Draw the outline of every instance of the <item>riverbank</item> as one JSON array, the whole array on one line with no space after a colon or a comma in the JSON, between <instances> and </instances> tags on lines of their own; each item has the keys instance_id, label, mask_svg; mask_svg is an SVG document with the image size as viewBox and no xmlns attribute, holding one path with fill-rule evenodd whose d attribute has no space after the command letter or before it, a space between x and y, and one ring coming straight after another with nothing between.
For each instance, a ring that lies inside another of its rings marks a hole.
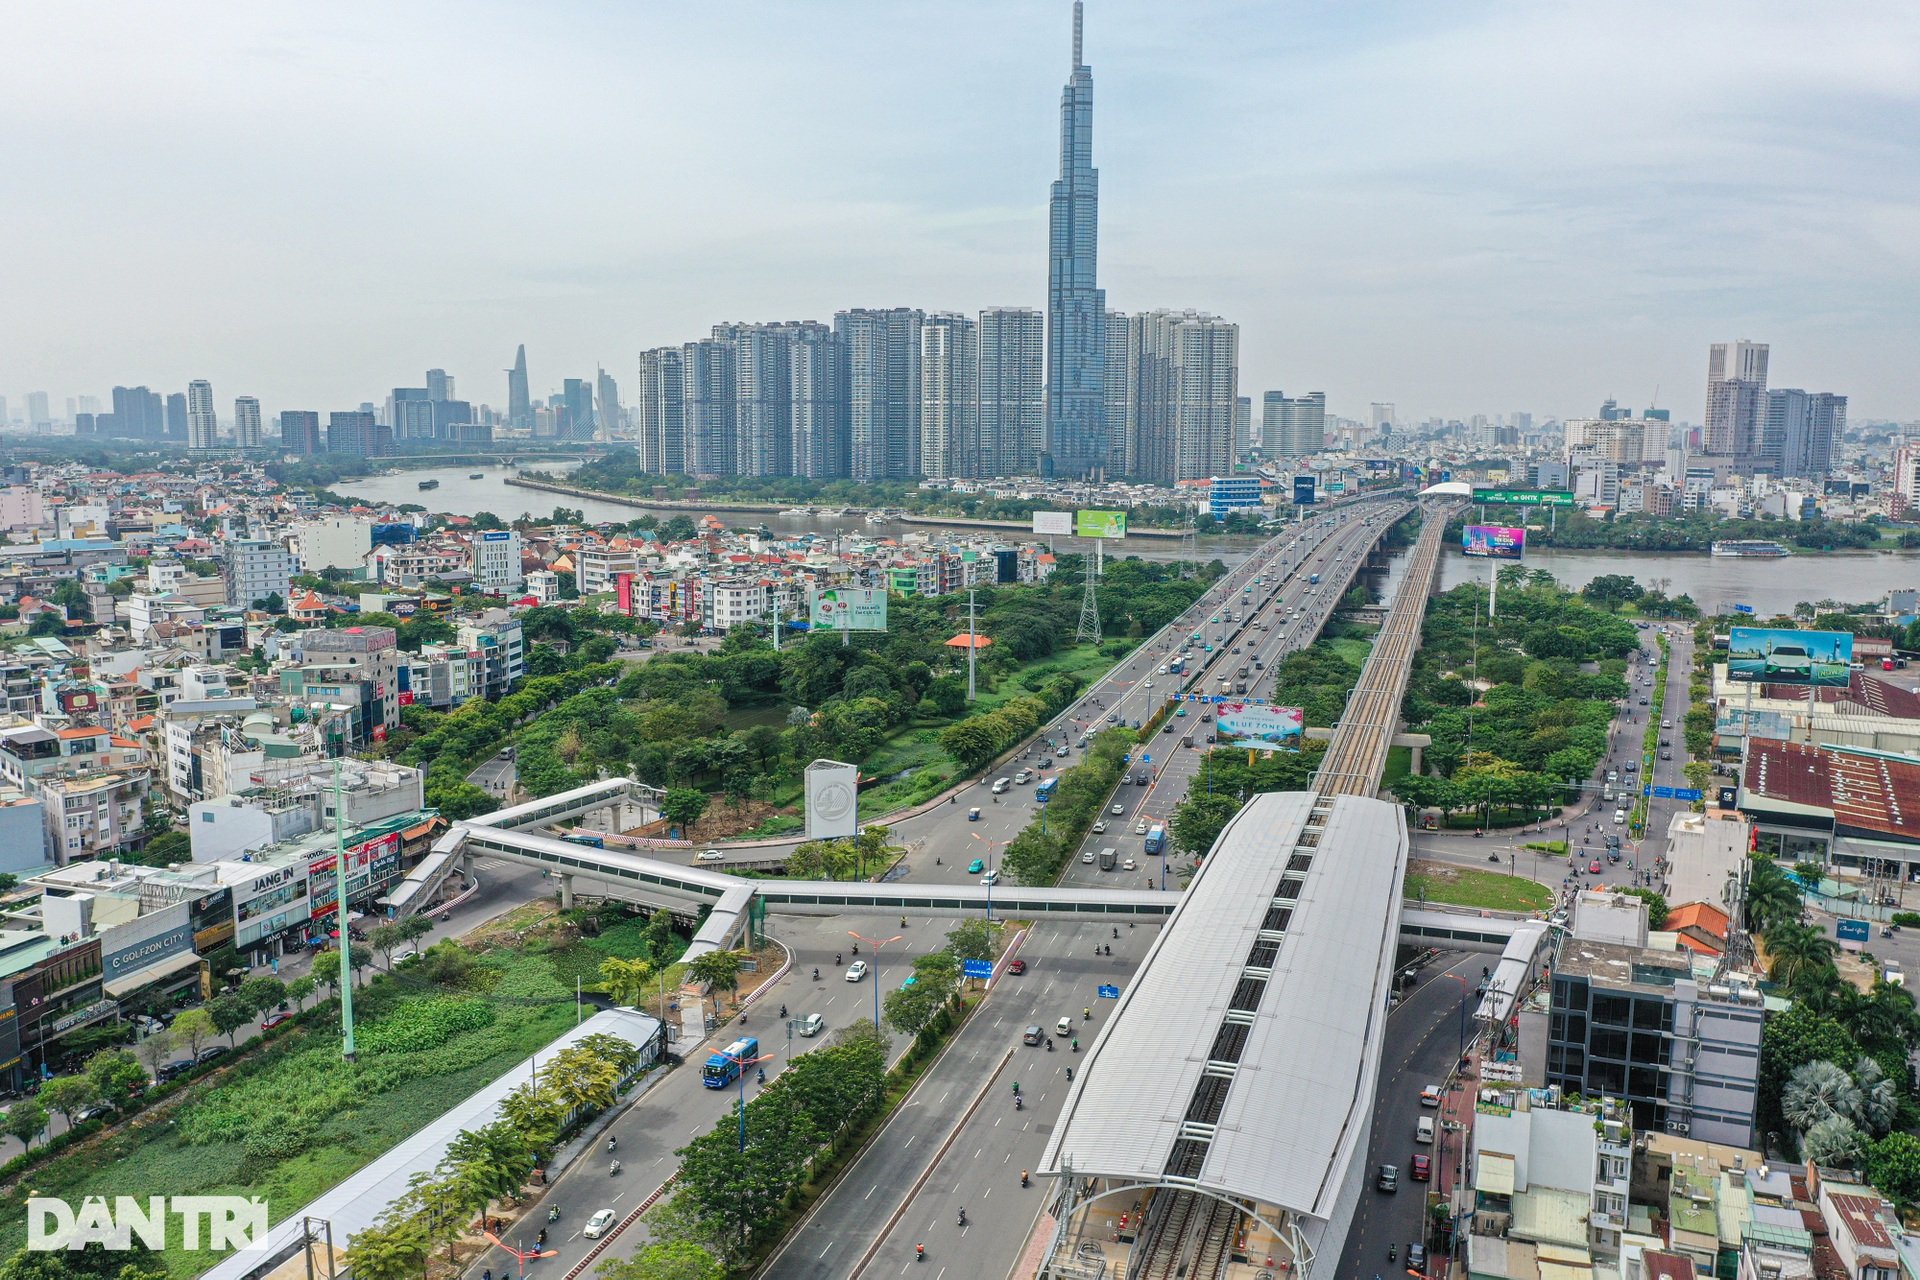
<instances>
[{"instance_id":1,"label":"riverbank","mask_svg":"<svg viewBox=\"0 0 1920 1280\"><path fill-rule=\"evenodd\" d=\"M690 501L639 497L513 476L503 480L508 486L543 491L643 510L658 510L685 513L720 513L774 515L783 514L789 509L777 504L755 503L733 503L704 500ZM1030 523L902 513L889 517L891 522L909 525L938 526L992 530L1034 537ZM1179 540L1184 531L1129 526L1127 536Z\"/></svg>"}]
</instances>

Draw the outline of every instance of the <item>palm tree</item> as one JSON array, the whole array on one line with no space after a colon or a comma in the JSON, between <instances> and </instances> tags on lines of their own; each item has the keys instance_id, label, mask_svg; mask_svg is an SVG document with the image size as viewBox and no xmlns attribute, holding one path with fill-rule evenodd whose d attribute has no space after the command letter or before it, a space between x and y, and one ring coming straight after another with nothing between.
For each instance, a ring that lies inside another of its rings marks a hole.
<instances>
[{"instance_id":1,"label":"palm tree","mask_svg":"<svg viewBox=\"0 0 1920 1280\"><path fill-rule=\"evenodd\" d=\"M1900 1095L1894 1081L1886 1077L1876 1059L1864 1056L1857 1061L1855 1072L1857 1102L1852 1114L1858 1125L1874 1138L1883 1135L1892 1128L1899 1109Z\"/></svg>"},{"instance_id":2,"label":"palm tree","mask_svg":"<svg viewBox=\"0 0 1920 1280\"><path fill-rule=\"evenodd\" d=\"M1852 1122L1844 1117L1835 1116L1821 1121L1803 1135L1801 1145L1803 1159L1822 1166L1838 1166L1852 1164L1863 1154L1866 1145L1864 1136Z\"/></svg>"},{"instance_id":3,"label":"palm tree","mask_svg":"<svg viewBox=\"0 0 1920 1280\"><path fill-rule=\"evenodd\" d=\"M1781 1096L1781 1114L1801 1134L1808 1134L1819 1124L1836 1117L1847 1118L1856 1114L1860 1106L1860 1090L1844 1069L1829 1061L1817 1060L1803 1064L1794 1070Z\"/></svg>"},{"instance_id":4,"label":"palm tree","mask_svg":"<svg viewBox=\"0 0 1920 1280\"><path fill-rule=\"evenodd\" d=\"M1802 903L1801 891L1770 859L1754 858L1750 860L1750 875L1746 901L1747 928L1764 934L1781 924L1798 920Z\"/></svg>"},{"instance_id":5,"label":"palm tree","mask_svg":"<svg viewBox=\"0 0 1920 1280\"><path fill-rule=\"evenodd\" d=\"M1837 949L1835 943L1814 926L1783 922L1765 933L1766 950L1770 958L1769 975L1774 982L1791 986L1800 974L1829 966Z\"/></svg>"}]
</instances>

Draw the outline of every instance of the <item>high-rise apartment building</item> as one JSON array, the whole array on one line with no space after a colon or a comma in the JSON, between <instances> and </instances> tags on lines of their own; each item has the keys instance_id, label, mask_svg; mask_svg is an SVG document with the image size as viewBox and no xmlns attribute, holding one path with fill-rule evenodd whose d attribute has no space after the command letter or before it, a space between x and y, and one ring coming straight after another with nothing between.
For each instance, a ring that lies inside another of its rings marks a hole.
<instances>
[{"instance_id":1,"label":"high-rise apartment building","mask_svg":"<svg viewBox=\"0 0 1920 1280\"><path fill-rule=\"evenodd\" d=\"M250 396L236 397L234 416L234 428L235 444L241 449L259 449L262 444L262 422L258 398Z\"/></svg>"},{"instance_id":2,"label":"high-rise apartment building","mask_svg":"<svg viewBox=\"0 0 1920 1280\"><path fill-rule=\"evenodd\" d=\"M1056 476L1080 476L1109 465L1109 437L1105 421L1106 306L1104 292L1097 285L1098 174L1092 163L1093 79L1083 59L1083 4L1075 0L1073 15L1072 68L1061 98L1060 170L1050 192L1047 363L1047 439L1043 470Z\"/></svg>"},{"instance_id":3,"label":"high-rise apartment building","mask_svg":"<svg viewBox=\"0 0 1920 1280\"><path fill-rule=\"evenodd\" d=\"M189 416L186 395L176 392L166 395L164 403L163 425L157 427L157 434L166 439L178 442L188 441L190 435ZM149 413L159 408L159 397L155 395Z\"/></svg>"},{"instance_id":4,"label":"high-rise apartment building","mask_svg":"<svg viewBox=\"0 0 1920 1280\"><path fill-rule=\"evenodd\" d=\"M838 478L848 475L848 440L849 432L846 348L839 336L827 325L809 322L791 334L788 358L790 381L791 428L791 474L817 479Z\"/></svg>"},{"instance_id":5,"label":"high-rise apartment building","mask_svg":"<svg viewBox=\"0 0 1920 1280\"><path fill-rule=\"evenodd\" d=\"M621 406L617 384L614 378L602 368L598 368L596 377L595 392L597 403L596 420L601 438L612 439L623 437L626 431L625 413Z\"/></svg>"},{"instance_id":6,"label":"high-rise apartment building","mask_svg":"<svg viewBox=\"0 0 1920 1280\"><path fill-rule=\"evenodd\" d=\"M751 476L791 475L792 416L789 347L793 324L715 324L712 338L732 345L736 402L734 415L735 445L734 474Z\"/></svg>"},{"instance_id":7,"label":"high-rise apartment building","mask_svg":"<svg viewBox=\"0 0 1920 1280\"><path fill-rule=\"evenodd\" d=\"M597 422L592 385L587 379L566 377L563 381L562 406L566 411L567 423L563 436L575 440L591 440L595 438Z\"/></svg>"},{"instance_id":8,"label":"high-rise apartment building","mask_svg":"<svg viewBox=\"0 0 1920 1280\"><path fill-rule=\"evenodd\" d=\"M1252 446L1252 399L1247 396L1238 396L1235 402L1234 425L1234 456L1236 460L1245 457Z\"/></svg>"},{"instance_id":9,"label":"high-rise apartment building","mask_svg":"<svg viewBox=\"0 0 1920 1280\"><path fill-rule=\"evenodd\" d=\"M1373 433L1377 435L1390 434L1397 420L1397 406L1391 402L1372 402L1370 406L1370 426Z\"/></svg>"},{"instance_id":10,"label":"high-rise apartment building","mask_svg":"<svg viewBox=\"0 0 1920 1280\"><path fill-rule=\"evenodd\" d=\"M1154 311L1130 317L1138 341L1136 456L1129 470L1138 478L1164 484L1232 473L1236 407L1238 326L1214 316L1196 311Z\"/></svg>"},{"instance_id":11,"label":"high-rise apartment building","mask_svg":"<svg viewBox=\"0 0 1920 1280\"><path fill-rule=\"evenodd\" d=\"M369 410L355 411L335 411L330 413L327 431L327 451L363 457L375 457L386 456L392 437L391 428L377 425L374 414Z\"/></svg>"},{"instance_id":12,"label":"high-rise apartment building","mask_svg":"<svg viewBox=\"0 0 1920 1280\"><path fill-rule=\"evenodd\" d=\"M426 371L425 380L428 399L434 401L447 401L455 398L454 379L442 369L434 368Z\"/></svg>"},{"instance_id":13,"label":"high-rise apartment building","mask_svg":"<svg viewBox=\"0 0 1920 1280\"><path fill-rule=\"evenodd\" d=\"M1037 475L1045 438L1045 315L1032 308L1004 307L982 310L978 322L978 474L983 477Z\"/></svg>"},{"instance_id":14,"label":"high-rise apartment building","mask_svg":"<svg viewBox=\"0 0 1920 1280\"><path fill-rule=\"evenodd\" d=\"M48 393L42 391L28 392L27 400L28 423L30 427L49 426L52 420Z\"/></svg>"},{"instance_id":15,"label":"high-rise apartment building","mask_svg":"<svg viewBox=\"0 0 1920 1280\"><path fill-rule=\"evenodd\" d=\"M962 315L937 313L926 316L921 329L921 378L920 439L921 473L934 479L982 475L977 434L977 416L979 405L978 360L978 331L975 321Z\"/></svg>"},{"instance_id":16,"label":"high-rise apartment building","mask_svg":"<svg viewBox=\"0 0 1920 1280\"><path fill-rule=\"evenodd\" d=\"M114 406L112 427L102 434L134 439L162 439L168 434L162 398L145 386L132 387L116 386L111 393ZM185 439L185 399L181 395L181 438Z\"/></svg>"},{"instance_id":17,"label":"high-rise apartment building","mask_svg":"<svg viewBox=\"0 0 1920 1280\"><path fill-rule=\"evenodd\" d=\"M291 571L291 558L284 543L266 539L235 539L227 542L225 548L225 570L227 603L232 606L245 608L277 594L283 601L288 597Z\"/></svg>"},{"instance_id":18,"label":"high-rise apartment building","mask_svg":"<svg viewBox=\"0 0 1920 1280\"><path fill-rule=\"evenodd\" d=\"M1831 472L1834 443L1845 430L1846 397L1827 393L1809 393L1800 389L1780 389L1767 392L1767 402L1753 469L1778 476L1823 479Z\"/></svg>"},{"instance_id":19,"label":"high-rise apartment building","mask_svg":"<svg viewBox=\"0 0 1920 1280\"><path fill-rule=\"evenodd\" d=\"M531 428L533 421L533 413L529 387L526 354L524 344L520 344L517 349L515 363L508 371L508 421L510 426L517 428Z\"/></svg>"},{"instance_id":20,"label":"high-rise apartment building","mask_svg":"<svg viewBox=\"0 0 1920 1280\"><path fill-rule=\"evenodd\" d=\"M848 382L849 470L855 480L903 478L920 473L920 332L924 313L912 308L871 309L859 308L836 313L834 330L844 343Z\"/></svg>"},{"instance_id":21,"label":"high-rise apartment building","mask_svg":"<svg viewBox=\"0 0 1920 1280\"><path fill-rule=\"evenodd\" d=\"M1105 314L1104 417L1108 441L1108 474L1116 476L1138 474L1138 386L1140 371L1138 343L1139 329L1125 313L1110 311Z\"/></svg>"},{"instance_id":22,"label":"high-rise apartment building","mask_svg":"<svg viewBox=\"0 0 1920 1280\"><path fill-rule=\"evenodd\" d=\"M1766 405L1769 353L1769 344L1744 341L1711 344L1710 351L1702 450L1709 456L1749 459L1757 455Z\"/></svg>"},{"instance_id":23,"label":"high-rise apartment building","mask_svg":"<svg viewBox=\"0 0 1920 1280\"><path fill-rule=\"evenodd\" d=\"M1325 448L1325 393L1316 391L1300 397L1289 397L1280 391L1268 391L1263 398L1262 448L1269 455L1292 457L1311 456Z\"/></svg>"},{"instance_id":24,"label":"high-rise apartment building","mask_svg":"<svg viewBox=\"0 0 1920 1280\"><path fill-rule=\"evenodd\" d=\"M217 446L217 418L214 410L212 389L208 380L192 380L188 387L188 447L195 450L210 450Z\"/></svg>"},{"instance_id":25,"label":"high-rise apartment building","mask_svg":"<svg viewBox=\"0 0 1920 1280\"><path fill-rule=\"evenodd\" d=\"M1899 516L1920 511L1920 444L1906 443L1895 449L1893 464L1894 515Z\"/></svg>"},{"instance_id":26,"label":"high-rise apartment building","mask_svg":"<svg viewBox=\"0 0 1920 1280\"><path fill-rule=\"evenodd\" d=\"M282 451L289 454L304 455L317 454L324 451L319 416L316 411L283 410L279 416Z\"/></svg>"},{"instance_id":27,"label":"high-rise apartment building","mask_svg":"<svg viewBox=\"0 0 1920 1280\"><path fill-rule=\"evenodd\" d=\"M733 475L736 467L736 419L735 356L732 342L711 339L686 344L683 349L684 425L684 471L698 475Z\"/></svg>"},{"instance_id":28,"label":"high-rise apartment building","mask_svg":"<svg viewBox=\"0 0 1920 1280\"><path fill-rule=\"evenodd\" d=\"M682 347L663 347L640 352L636 412L638 423L637 451L642 469L655 474L678 474L688 471L686 452L686 394Z\"/></svg>"}]
</instances>

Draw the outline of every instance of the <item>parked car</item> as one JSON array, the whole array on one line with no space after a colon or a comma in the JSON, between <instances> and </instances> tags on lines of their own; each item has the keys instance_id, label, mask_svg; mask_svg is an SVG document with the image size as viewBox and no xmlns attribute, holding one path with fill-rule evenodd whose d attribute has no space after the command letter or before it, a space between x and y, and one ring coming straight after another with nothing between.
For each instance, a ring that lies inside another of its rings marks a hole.
<instances>
[{"instance_id":1,"label":"parked car","mask_svg":"<svg viewBox=\"0 0 1920 1280\"><path fill-rule=\"evenodd\" d=\"M698 861L705 862L717 862L724 861L725 856L723 852L716 848L710 848L701 852L698 856Z\"/></svg>"},{"instance_id":2,"label":"parked car","mask_svg":"<svg viewBox=\"0 0 1920 1280\"><path fill-rule=\"evenodd\" d=\"M1429 1181L1431 1176L1431 1158L1422 1152L1412 1156L1411 1161L1410 1176L1417 1181Z\"/></svg>"},{"instance_id":3,"label":"parked car","mask_svg":"<svg viewBox=\"0 0 1920 1280\"><path fill-rule=\"evenodd\" d=\"M289 1011L282 1010L271 1013L261 1021L260 1028L263 1032L269 1030L291 1020L295 1015Z\"/></svg>"},{"instance_id":4,"label":"parked car","mask_svg":"<svg viewBox=\"0 0 1920 1280\"><path fill-rule=\"evenodd\" d=\"M197 1064L193 1059L180 1059L165 1064L156 1071L156 1081L163 1084L191 1072Z\"/></svg>"},{"instance_id":5,"label":"parked car","mask_svg":"<svg viewBox=\"0 0 1920 1280\"><path fill-rule=\"evenodd\" d=\"M1442 1087L1436 1083L1429 1083L1422 1087L1420 1097L1420 1104L1425 1107L1439 1107L1442 1097Z\"/></svg>"},{"instance_id":6,"label":"parked car","mask_svg":"<svg viewBox=\"0 0 1920 1280\"><path fill-rule=\"evenodd\" d=\"M228 1046L215 1044L205 1047L198 1052L195 1059L197 1064L203 1064L217 1059L231 1052Z\"/></svg>"}]
</instances>

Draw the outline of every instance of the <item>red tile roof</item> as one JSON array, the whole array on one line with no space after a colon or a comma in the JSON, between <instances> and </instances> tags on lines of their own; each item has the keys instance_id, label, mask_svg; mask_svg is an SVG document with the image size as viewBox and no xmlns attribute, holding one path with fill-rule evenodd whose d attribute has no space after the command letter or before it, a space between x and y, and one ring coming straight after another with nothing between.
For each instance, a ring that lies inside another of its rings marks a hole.
<instances>
[{"instance_id":1,"label":"red tile roof","mask_svg":"<svg viewBox=\"0 0 1920 1280\"><path fill-rule=\"evenodd\" d=\"M1920 764L1871 754L1828 749L1768 739L1751 740L1744 784L1748 793L1800 805L1831 810L1837 828L1899 836L1920 840Z\"/></svg>"},{"instance_id":2,"label":"red tile roof","mask_svg":"<svg viewBox=\"0 0 1920 1280\"><path fill-rule=\"evenodd\" d=\"M1647 1280L1696 1280L1697 1272L1692 1260L1685 1256L1671 1253L1648 1251L1643 1254L1643 1263Z\"/></svg>"},{"instance_id":3,"label":"red tile roof","mask_svg":"<svg viewBox=\"0 0 1920 1280\"><path fill-rule=\"evenodd\" d=\"M1892 1251L1893 1241L1877 1211L1882 1202L1878 1198L1842 1193L1830 1193L1829 1198L1844 1227L1858 1248Z\"/></svg>"}]
</instances>

